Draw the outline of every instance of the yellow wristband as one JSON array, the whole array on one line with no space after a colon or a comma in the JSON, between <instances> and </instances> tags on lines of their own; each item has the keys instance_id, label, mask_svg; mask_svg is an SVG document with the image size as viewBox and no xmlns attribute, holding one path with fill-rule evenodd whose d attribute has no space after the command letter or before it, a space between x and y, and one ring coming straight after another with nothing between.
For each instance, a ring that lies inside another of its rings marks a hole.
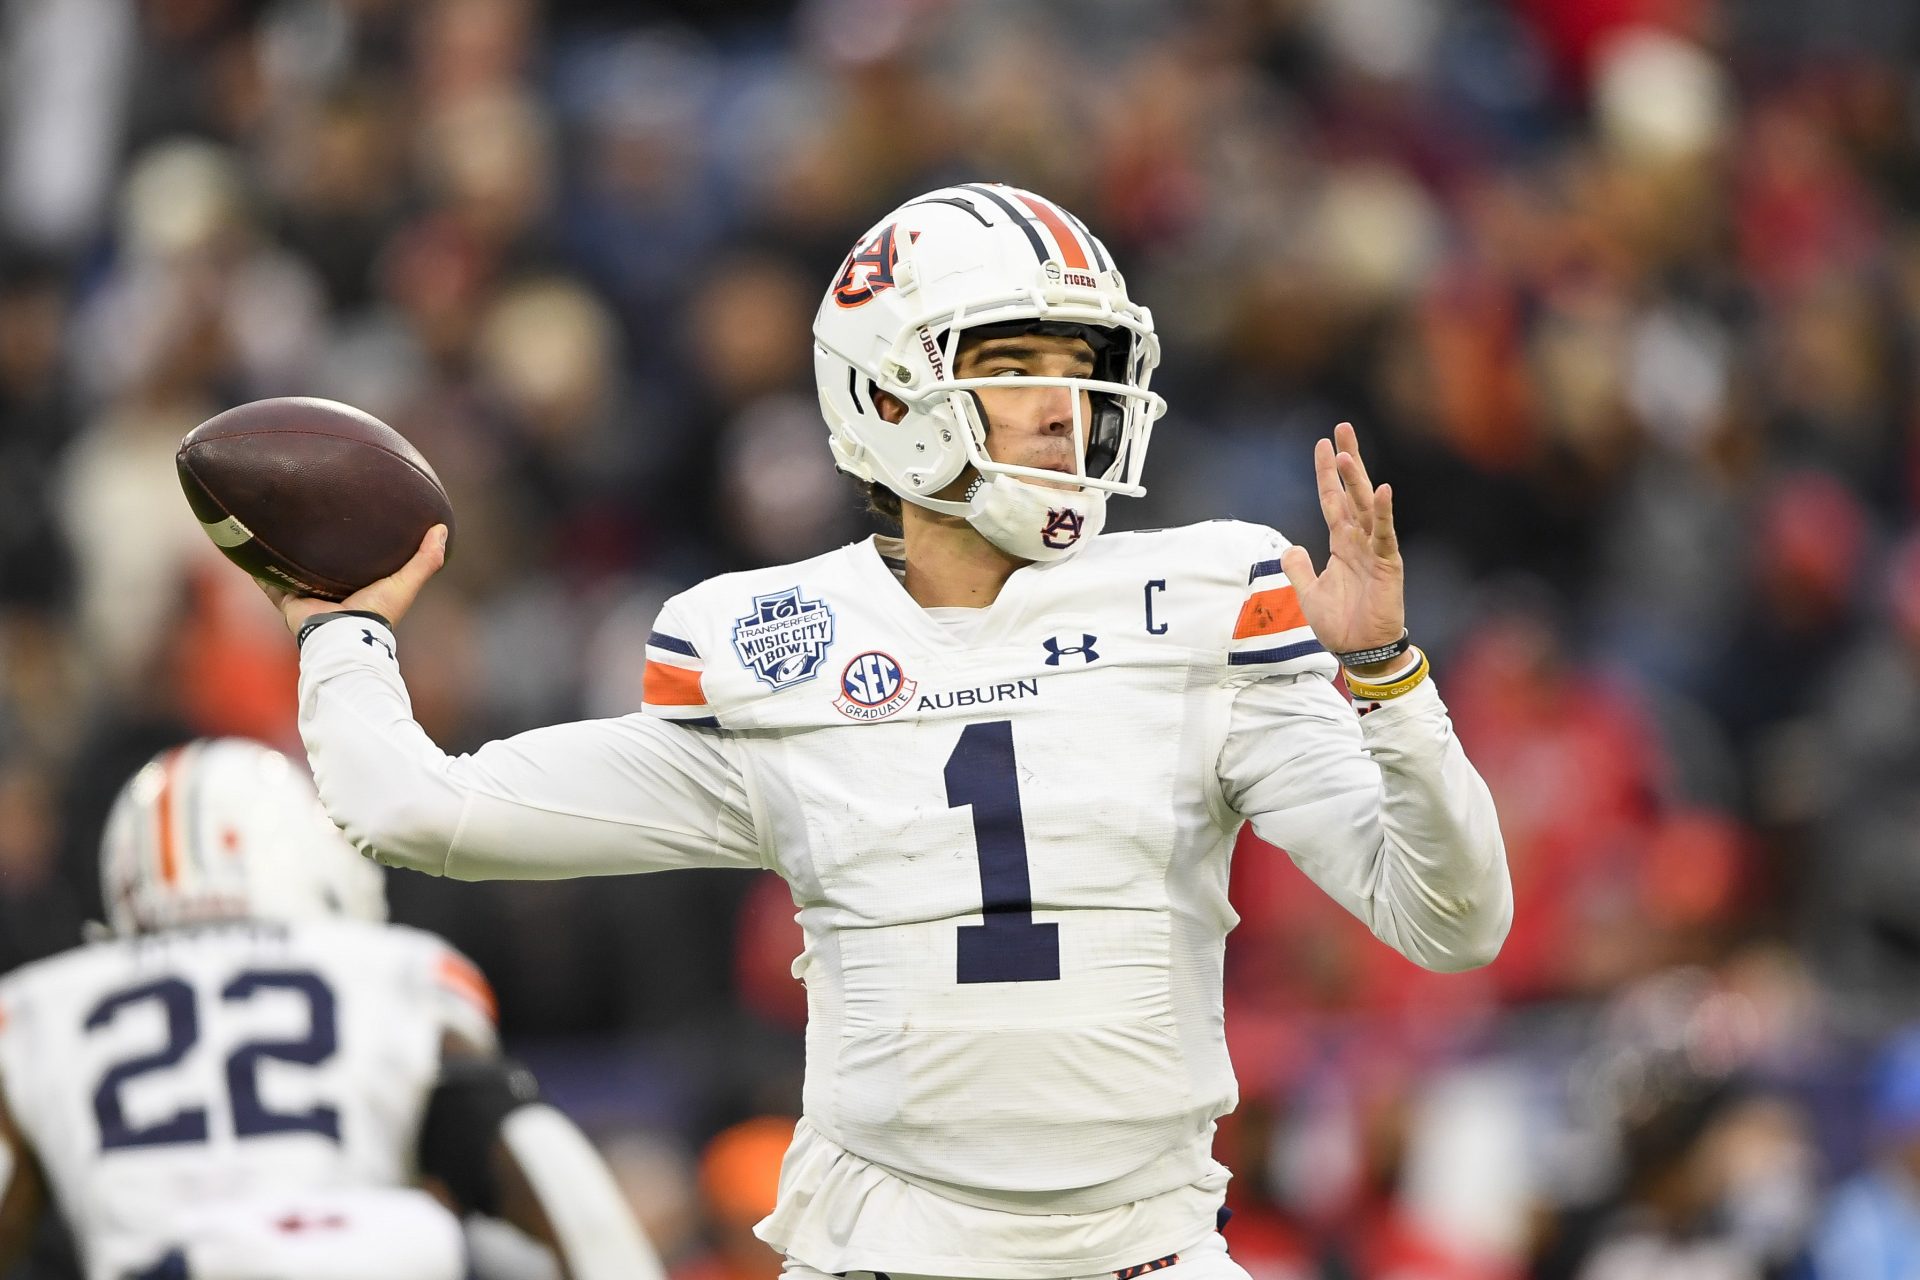
<instances>
[{"instance_id":1,"label":"yellow wristband","mask_svg":"<svg viewBox=\"0 0 1920 1280\"><path fill-rule=\"evenodd\" d=\"M1379 702L1399 697L1409 692L1430 677L1431 666L1424 652L1416 647L1414 652L1418 654L1418 661L1410 673L1388 684L1369 684L1359 679L1350 671L1345 674L1349 690L1357 700Z\"/></svg>"}]
</instances>

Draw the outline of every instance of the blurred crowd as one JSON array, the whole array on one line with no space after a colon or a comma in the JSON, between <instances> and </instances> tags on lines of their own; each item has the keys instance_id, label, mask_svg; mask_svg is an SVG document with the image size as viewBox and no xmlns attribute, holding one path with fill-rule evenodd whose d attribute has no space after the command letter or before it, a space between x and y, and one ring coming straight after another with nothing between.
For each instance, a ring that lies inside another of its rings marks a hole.
<instances>
[{"instance_id":1,"label":"blurred crowd","mask_svg":"<svg viewBox=\"0 0 1920 1280\"><path fill-rule=\"evenodd\" d=\"M1045 192L1095 228L1159 320L1168 400L1140 501L1115 505L1123 528L1235 515L1325 549L1311 482L1310 442L1347 418L1400 505L1413 626L1501 813L1518 896L1512 941L1489 970L1441 978L1403 964L1250 837L1237 855L1228 1027L1244 1098L1219 1139L1235 1173L1228 1241L1257 1280L1729 1280L1920 1275L1920 375L1920 9L1865 0L833 0L608 4L499 0L0 0L0 969L70 946L98 901L94 853L106 799L149 753L191 734L248 734L294 750L294 654L276 616L195 527L171 472L179 437L219 409L263 395L315 394L356 403L401 429L438 468L458 512L451 563L405 624L401 657L419 718L448 750L553 720L636 710L645 634L664 596L714 571L804 557L864 534L859 494L832 470L811 386L810 311L857 235L902 197L951 180L1001 179ZM496 982L508 1041L599 1136L681 1280L771 1278L779 1262L752 1238L797 1101L802 1016L791 901L772 876L678 873L602 882L469 886L391 874L395 917L448 935Z\"/></svg>"}]
</instances>

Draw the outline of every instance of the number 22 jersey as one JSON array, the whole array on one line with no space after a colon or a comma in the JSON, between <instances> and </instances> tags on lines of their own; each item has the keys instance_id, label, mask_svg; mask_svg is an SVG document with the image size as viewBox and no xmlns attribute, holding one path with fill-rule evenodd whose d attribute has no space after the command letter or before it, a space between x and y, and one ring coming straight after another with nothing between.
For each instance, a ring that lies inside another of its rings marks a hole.
<instances>
[{"instance_id":1,"label":"number 22 jersey","mask_svg":"<svg viewBox=\"0 0 1920 1280\"><path fill-rule=\"evenodd\" d=\"M352 836L402 864L464 877L590 874L695 865L769 866L790 884L807 943L794 968L810 997L804 1118L764 1237L813 1268L1015 1277L1084 1274L1170 1254L1210 1230L1226 1177L1209 1156L1213 1122L1236 1102L1221 1012L1229 850L1246 818L1383 938L1424 964L1455 969L1487 960L1504 932L1511 902L1492 802L1458 746L1431 684L1357 721L1278 566L1286 541L1260 526L1218 522L1174 530L1102 536L1075 558L1016 571L993 604L955 627L917 606L898 579L897 545L877 538L798 564L714 578L667 603L649 640L643 714L532 731L450 760L413 725L398 675L356 621L319 628L303 653L302 724L324 803ZM406 821L390 818L404 785Z\"/></svg>"},{"instance_id":2,"label":"number 22 jersey","mask_svg":"<svg viewBox=\"0 0 1920 1280\"><path fill-rule=\"evenodd\" d=\"M0 1081L10 1113L44 1169L51 1192L75 1237L90 1277L119 1277L149 1265L165 1250L193 1242L178 1237L183 1219L224 1199L267 1193L412 1185L417 1129L438 1074L444 1034L484 1048L493 1044L492 996L478 970L443 941L410 928L332 920L297 923L233 922L98 942L34 963L0 980Z\"/></svg>"}]
</instances>

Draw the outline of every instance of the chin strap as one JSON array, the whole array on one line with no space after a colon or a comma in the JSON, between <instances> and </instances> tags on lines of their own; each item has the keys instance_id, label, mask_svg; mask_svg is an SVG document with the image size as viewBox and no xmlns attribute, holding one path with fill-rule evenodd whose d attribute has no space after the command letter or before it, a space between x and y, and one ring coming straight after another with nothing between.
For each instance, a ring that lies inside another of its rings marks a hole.
<instances>
[{"instance_id":1,"label":"chin strap","mask_svg":"<svg viewBox=\"0 0 1920 1280\"><path fill-rule=\"evenodd\" d=\"M1095 538L1104 526L1107 494L1102 490L1059 490L1003 474L977 480L969 489L965 519L980 533L1006 554L1028 561L1045 562L1064 559L1078 552Z\"/></svg>"}]
</instances>

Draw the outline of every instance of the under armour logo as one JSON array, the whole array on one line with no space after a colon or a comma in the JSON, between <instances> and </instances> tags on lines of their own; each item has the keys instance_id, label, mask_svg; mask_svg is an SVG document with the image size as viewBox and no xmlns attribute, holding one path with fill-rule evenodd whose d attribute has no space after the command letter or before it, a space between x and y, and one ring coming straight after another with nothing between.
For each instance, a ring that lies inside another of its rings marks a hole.
<instances>
[{"instance_id":1,"label":"under armour logo","mask_svg":"<svg viewBox=\"0 0 1920 1280\"><path fill-rule=\"evenodd\" d=\"M1075 646L1062 646L1057 638L1049 637L1043 642L1049 656L1044 660L1048 666L1059 666L1063 657L1071 655L1079 655L1086 664L1098 661L1099 656L1094 647L1097 637L1091 634L1082 633L1082 644Z\"/></svg>"},{"instance_id":2,"label":"under armour logo","mask_svg":"<svg viewBox=\"0 0 1920 1280\"><path fill-rule=\"evenodd\" d=\"M1072 546L1081 538L1084 528L1085 518L1081 513L1071 508L1049 509L1047 520L1041 535L1042 543L1050 549L1063 550Z\"/></svg>"},{"instance_id":3,"label":"under armour logo","mask_svg":"<svg viewBox=\"0 0 1920 1280\"><path fill-rule=\"evenodd\" d=\"M388 642L375 635L371 630L363 628L363 643L369 646L376 646L386 650L390 660L395 660L394 650Z\"/></svg>"}]
</instances>

